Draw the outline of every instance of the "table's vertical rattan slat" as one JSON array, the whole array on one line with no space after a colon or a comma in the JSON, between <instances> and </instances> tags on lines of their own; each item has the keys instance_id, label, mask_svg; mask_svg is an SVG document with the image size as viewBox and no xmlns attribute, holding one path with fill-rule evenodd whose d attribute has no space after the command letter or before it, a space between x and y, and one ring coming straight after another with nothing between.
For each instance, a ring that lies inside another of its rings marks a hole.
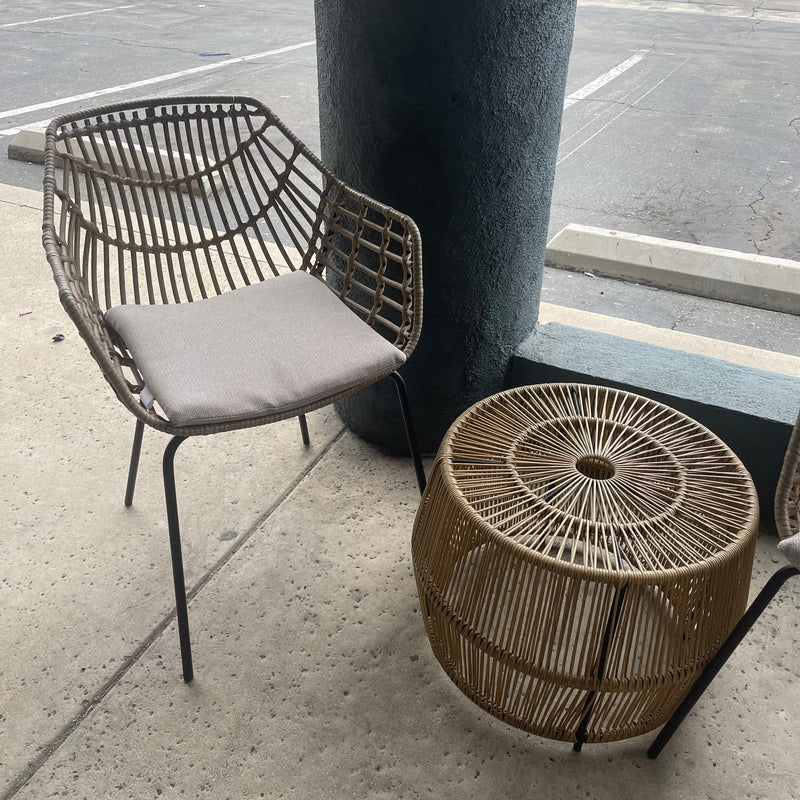
<instances>
[{"instance_id":1,"label":"table's vertical rattan slat","mask_svg":"<svg viewBox=\"0 0 800 800\"><path fill-rule=\"evenodd\" d=\"M662 724L745 610L758 525L758 504L752 480L736 456L714 434L686 416L652 400L616 390L575 384L550 384L510 390L476 404L455 422L442 443L415 523L412 551L423 617L434 654L458 687L481 707L510 724L549 738L578 743L611 741L644 733Z\"/></svg>"}]
</instances>

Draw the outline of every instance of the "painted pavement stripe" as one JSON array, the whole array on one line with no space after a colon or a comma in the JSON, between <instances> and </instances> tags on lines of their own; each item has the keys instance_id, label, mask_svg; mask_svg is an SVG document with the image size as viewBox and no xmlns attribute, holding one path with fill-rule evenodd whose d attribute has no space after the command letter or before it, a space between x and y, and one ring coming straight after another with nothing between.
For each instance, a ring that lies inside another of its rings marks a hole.
<instances>
[{"instance_id":1,"label":"painted pavement stripe","mask_svg":"<svg viewBox=\"0 0 800 800\"><path fill-rule=\"evenodd\" d=\"M597 78L576 91L567 96L564 102L564 108L565 110L574 104L592 94L638 63L653 51L649 50L639 50L627 59L601 75Z\"/></svg>"},{"instance_id":2,"label":"painted pavement stripe","mask_svg":"<svg viewBox=\"0 0 800 800\"><path fill-rule=\"evenodd\" d=\"M654 91L669 78L689 60L689 56L687 56L675 67L649 89L638 97L632 104L627 106L610 120L575 148L557 160L557 166L575 153L587 144L623 115L636 106L642 100Z\"/></svg>"},{"instance_id":3,"label":"painted pavement stripe","mask_svg":"<svg viewBox=\"0 0 800 800\"><path fill-rule=\"evenodd\" d=\"M288 52L315 45L317 40L311 40L254 54L227 59L196 67L125 84L75 95L32 105L0 112L0 119L18 116L33 112L65 105L76 102L165 82L187 76L219 69L228 66ZM0 135L15 135L20 129L28 125L0 130ZM40 125L40 122L32 125Z\"/></svg>"},{"instance_id":4,"label":"painted pavement stripe","mask_svg":"<svg viewBox=\"0 0 800 800\"><path fill-rule=\"evenodd\" d=\"M132 8L140 4L130 4L106 8L72 13L21 21L10 23L0 24L0 29L29 25L46 22L75 17L105 13Z\"/></svg>"}]
</instances>

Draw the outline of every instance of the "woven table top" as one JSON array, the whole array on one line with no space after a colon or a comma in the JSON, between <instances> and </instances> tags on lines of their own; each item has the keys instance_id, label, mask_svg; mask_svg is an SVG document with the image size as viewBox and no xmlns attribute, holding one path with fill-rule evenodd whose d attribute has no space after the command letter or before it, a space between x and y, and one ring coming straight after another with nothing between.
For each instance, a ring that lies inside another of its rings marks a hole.
<instances>
[{"instance_id":1,"label":"woven table top","mask_svg":"<svg viewBox=\"0 0 800 800\"><path fill-rule=\"evenodd\" d=\"M714 434L685 415L655 401L618 390L578 384L544 384L510 390L486 399L465 412L449 431L439 452L447 478L469 507L498 533L544 558L595 569L646 572L685 568L707 563L725 550L738 548L758 524L758 503L751 477L733 452Z\"/></svg>"}]
</instances>

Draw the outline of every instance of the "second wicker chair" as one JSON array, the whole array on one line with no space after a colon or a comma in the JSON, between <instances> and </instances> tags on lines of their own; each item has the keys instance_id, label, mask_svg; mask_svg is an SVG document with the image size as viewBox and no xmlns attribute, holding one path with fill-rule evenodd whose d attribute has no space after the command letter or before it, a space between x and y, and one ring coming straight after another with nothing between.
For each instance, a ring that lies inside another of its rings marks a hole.
<instances>
[{"instance_id":1,"label":"second wicker chair","mask_svg":"<svg viewBox=\"0 0 800 800\"><path fill-rule=\"evenodd\" d=\"M781 588L791 578L800 576L800 415L798 415L786 451L774 498L774 511L776 527L780 538L778 549L789 563L777 569L752 602L738 623L721 645L715 656L711 659L646 752L651 759L657 758L678 728L749 631L758 620Z\"/></svg>"}]
</instances>

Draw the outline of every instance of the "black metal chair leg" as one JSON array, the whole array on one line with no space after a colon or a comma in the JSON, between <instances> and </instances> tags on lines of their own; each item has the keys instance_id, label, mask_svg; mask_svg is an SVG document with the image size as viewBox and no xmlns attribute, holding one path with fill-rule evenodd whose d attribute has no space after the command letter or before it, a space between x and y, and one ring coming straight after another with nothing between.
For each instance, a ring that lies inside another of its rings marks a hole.
<instances>
[{"instance_id":1,"label":"black metal chair leg","mask_svg":"<svg viewBox=\"0 0 800 800\"><path fill-rule=\"evenodd\" d=\"M143 436L144 428L144 421L137 419L131 454L125 498L124 502L126 507L130 507L132 505L137 475Z\"/></svg>"},{"instance_id":2,"label":"black metal chair leg","mask_svg":"<svg viewBox=\"0 0 800 800\"><path fill-rule=\"evenodd\" d=\"M300 426L302 439L304 445L309 447L310 441L309 432L305 415L300 414L298 418Z\"/></svg>"},{"instance_id":3,"label":"black metal chair leg","mask_svg":"<svg viewBox=\"0 0 800 800\"><path fill-rule=\"evenodd\" d=\"M176 611L179 634L184 682L191 682L193 678L193 671L186 596L183 567L174 474L174 455L178 447L188 437L174 436L166 447L163 458L163 474L174 585L176 601Z\"/></svg>"},{"instance_id":4,"label":"black metal chair leg","mask_svg":"<svg viewBox=\"0 0 800 800\"><path fill-rule=\"evenodd\" d=\"M426 486L426 478L417 442L415 428L408 399L405 383L401 375L395 372L390 377L394 380L398 395L409 448L413 461L420 493L422 494Z\"/></svg>"},{"instance_id":5,"label":"black metal chair leg","mask_svg":"<svg viewBox=\"0 0 800 800\"><path fill-rule=\"evenodd\" d=\"M798 570L790 565L778 570L769 580L695 682L681 703L662 729L647 751L648 758L656 759L659 754L725 663L766 608L782 585L791 577L800 574Z\"/></svg>"}]
</instances>

